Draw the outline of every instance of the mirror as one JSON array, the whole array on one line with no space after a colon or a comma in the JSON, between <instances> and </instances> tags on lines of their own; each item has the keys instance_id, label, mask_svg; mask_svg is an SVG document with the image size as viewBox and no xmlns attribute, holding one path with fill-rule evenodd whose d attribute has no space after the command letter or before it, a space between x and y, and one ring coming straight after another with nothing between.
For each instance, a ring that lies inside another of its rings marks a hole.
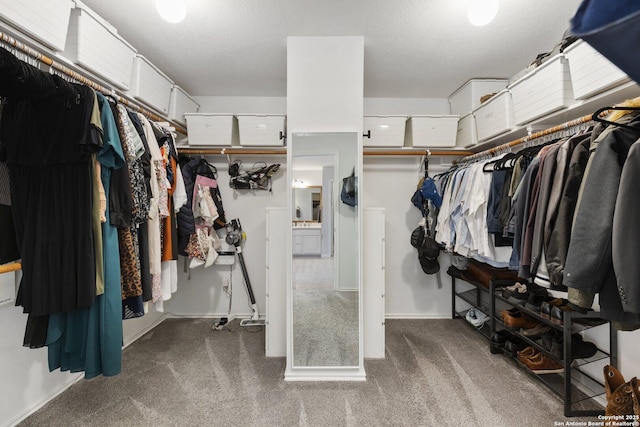
<instances>
[{"instance_id":1,"label":"mirror","mask_svg":"<svg viewBox=\"0 0 640 427\"><path fill-rule=\"evenodd\" d=\"M358 206L351 206L342 202L340 196L343 179L359 169L359 155L357 133L312 133L308 134L294 134L289 148L291 152L292 230L291 289L291 318L292 367L357 367L361 364L360 347L360 294L359 219Z\"/></svg>"},{"instance_id":2,"label":"mirror","mask_svg":"<svg viewBox=\"0 0 640 427\"><path fill-rule=\"evenodd\" d=\"M294 221L298 221L321 222L322 202L322 185L311 185L303 180L301 179L294 182L293 208L294 210L293 214Z\"/></svg>"}]
</instances>

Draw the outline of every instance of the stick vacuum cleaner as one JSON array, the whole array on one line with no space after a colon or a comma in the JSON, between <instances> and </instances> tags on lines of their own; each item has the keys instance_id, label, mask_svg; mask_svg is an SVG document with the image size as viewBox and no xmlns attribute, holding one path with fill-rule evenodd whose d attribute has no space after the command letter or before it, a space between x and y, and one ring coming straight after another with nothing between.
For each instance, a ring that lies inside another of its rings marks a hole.
<instances>
[{"instance_id":1,"label":"stick vacuum cleaner","mask_svg":"<svg viewBox=\"0 0 640 427\"><path fill-rule=\"evenodd\" d=\"M241 319L240 326L244 327L253 326L263 326L266 324L265 319L260 319L259 312L251 284L246 267L242 251L242 243L246 238L246 236L242 229L239 219L234 219L227 223L226 226L227 234L225 238L226 243L234 246L241 268L250 302L250 307L252 311L251 319Z\"/></svg>"}]
</instances>

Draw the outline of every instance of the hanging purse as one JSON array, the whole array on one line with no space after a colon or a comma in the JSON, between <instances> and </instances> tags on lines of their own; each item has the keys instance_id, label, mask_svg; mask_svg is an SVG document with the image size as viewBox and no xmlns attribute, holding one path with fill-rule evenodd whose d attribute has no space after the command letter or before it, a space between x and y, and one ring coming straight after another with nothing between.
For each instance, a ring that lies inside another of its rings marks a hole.
<instances>
[{"instance_id":1,"label":"hanging purse","mask_svg":"<svg viewBox=\"0 0 640 427\"><path fill-rule=\"evenodd\" d=\"M346 204L350 206L357 206L357 178L355 175L355 167L351 175L347 177L343 178L343 183L341 193L341 201Z\"/></svg>"}]
</instances>

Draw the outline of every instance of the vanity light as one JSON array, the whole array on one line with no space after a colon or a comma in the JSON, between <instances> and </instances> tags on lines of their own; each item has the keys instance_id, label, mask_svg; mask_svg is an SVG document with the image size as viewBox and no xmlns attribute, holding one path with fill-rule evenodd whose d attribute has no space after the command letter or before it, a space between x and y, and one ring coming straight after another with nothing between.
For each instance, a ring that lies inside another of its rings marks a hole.
<instances>
[{"instance_id":1,"label":"vanity light","mask_svg":"<svg viewBox=\"0 0 640 427\"><path fill-rule=\"evenodd\" d=\"M162 18L171 23L178 23L182 21L186 16L186 5L185 0L156 0L155 4L158 12Z\"/></svg>"},{"instance_id":2,"label":"vanity light","mask_svg":"<svg viewBox=\"0 0 640 427\"><path fill-rule=\"evenodd\" d=\"M489 24L494 19L497 14L499 6L499 0L471 0L469 6L467 15L470 23L476 26L483 26Z\"/></svg>"}]
</instances>

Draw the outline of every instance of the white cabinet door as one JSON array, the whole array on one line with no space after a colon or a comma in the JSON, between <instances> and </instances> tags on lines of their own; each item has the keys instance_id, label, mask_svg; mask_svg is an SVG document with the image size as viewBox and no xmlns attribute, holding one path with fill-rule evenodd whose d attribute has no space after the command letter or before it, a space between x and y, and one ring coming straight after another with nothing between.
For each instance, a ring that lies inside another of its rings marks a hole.
<instances>
[{"instance_id":1,"label":"white cabinet door","mask_svg":"<svg viewBox=\"0 0 640 427\"><path fill-rule=\"evenodd\" d=\"M282 236L287 236L287 229L291 227L290 219L286 208L267 208L266 219L266 312L265 353L266 357L286 357L286 286L287 282L286 265L286 252L282 246Z\"/></svg>"},{"instance_id":2,"label":"white cabinet door","mask_svg":"<svg viewBox=\"0 0 640 427\"><path fill-rule=\"evenodd\" d=\"M363 241L363 258L364 271L363 284L364 358L385 358L385 227L385 208L364 208L363 228L364 232Z\"/></svg>"}]
</instances>

